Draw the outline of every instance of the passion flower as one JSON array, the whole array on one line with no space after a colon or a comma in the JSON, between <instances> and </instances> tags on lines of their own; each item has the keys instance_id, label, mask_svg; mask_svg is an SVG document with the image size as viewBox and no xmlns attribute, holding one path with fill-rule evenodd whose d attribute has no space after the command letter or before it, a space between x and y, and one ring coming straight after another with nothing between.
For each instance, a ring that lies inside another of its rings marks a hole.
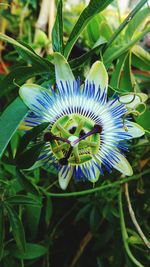
<instances>
[{"instance_id":1,"label":"passion flower","mask_svg":"<svg viewBox=\"0 0 150 267\"><path fill-rule=\"evenodd\" d=\"M132 168L122 152L128 150L127 145L127 141L133 138L142 136L144 132L143 128L127 119L128 110L127 106L119 101L119 97L112 98L107 100L108 75L106 69L101 61L96 61L91 68L84 84L81 84L79 79L75 80L72 72L67 62L61 54L55 52L55 69L57 89L56 93L50 86L49 90L34 84L26 84L20 87L20 96L31 111L25 120L26 126L30 129L44 122L49 122L49 127L43 132L42 137L45 142L45 147L39 156L38 160L48 167L54 166L58 169L59 183L62 189L66 189L70 179L74 176L77 180L81 178L90 180L92 182L96 182L101 174L103 176L103 170L107 169L110 173L113 167L125 175L129 176L133 173Z\"/></svg>"}]
</instances>

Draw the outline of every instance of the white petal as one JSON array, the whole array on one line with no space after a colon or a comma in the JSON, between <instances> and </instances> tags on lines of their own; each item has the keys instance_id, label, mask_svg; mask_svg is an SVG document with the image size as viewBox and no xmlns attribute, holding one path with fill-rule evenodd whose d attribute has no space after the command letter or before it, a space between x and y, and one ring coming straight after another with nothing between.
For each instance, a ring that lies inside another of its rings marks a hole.
<instances>
[{"instance_id":1,"label":"white petal","mask_svg":"<svg viewBox=\"0 0 150 267\"><path fill-rule=\"evenodd\" d=\"M63 166L59 172L58 176L59 180L59 184L61 188L61 189L66 190L67 187L69 183L71 178L72 178L73 172L73 167L71 166L64 166L64 168Z\"/></svg>"},{"instance_id":2,"label":"white petal","mask_svg":"<svg viewBox=\"0 0 150 267\"><path fill-rule=\"evenodd\" d=\"M66 84L66 81L70 83L70 85L72 85L74 80L75 80L74 76L70 67L67 61L66 60L60 53L56 52L54 54L55 68L56 82L59 87L61 80L64 85Z\"/></svg>"},{"instance_id":3,"label":"white petal","mask_svg":"<svg viewBox=\"0 0 150 267\"><path fill-rule=\"evenodd\" d=\"M49 91L42 87L38 85L34 84L25 84L21 86L19 92L20 96L24 102L29 108L32 111L37 115L41 115L39 116L45 115L45 121L49 121L50 109L51 106L47 99L51 99L51 96ZM47 98L46 100L44 93L45 95L46 93ZM46 118L47 116L47 120Z\"/></svg>"},{"instance_id":4,"label":"white petal","mask_svg":"<svg viewBox=\"0 0 150 267\"><path fill-rule=\"evenodd\" d=\"M118 163L115 162L113 166L113 167L122 173L127 176L131 176L133 175L133 171L131 166L129 162L127 160L122 154L118 153L117 152L117 156L119 160L118 159Z\"/></svg>"},{"instance_id":5,"label":"white petal","mask_svg":"<svg viewBox=\"0 0 150 267\"><path fill-rule=\"evenodd\" d=\"M127 133L128 133L133 137L131 138L135 138L143 136L145 133L144 129L139 125L136 123L127 121L129 122L127 124L132 127L128 127L128 129Z\"/></svg>"},{"instance_id":6,"label":"white petal","mask_svg":"<svg viewBox=\"0 0 150 267\"><path fill-rule=\"evenodd\" d=\"M94 166L95 171L95 175L91 175L91 177L90 181L93 183L97 182L100 176L100 173L98 169Z\"/></svg>"},{"instance_id":7,"label":"white petal","mask_svg":"<svg viewBox=\"0 0 150 267\"><path fill-rule=\"evenodd\" d=\"M92 66L86 79L86 81L91 82L91 83L94 82L96 90L100 87L101 89L101 93L103 92L106 87L106 92L107 94L108 80L108 75L106 69L104 65L101 61L96 61Z\"/></svg>"},{"instance_id":8,"label":"white petal","mask_svg":"<svg viewBox=\"0 0 150 267\"><path fill-rule=\"evenodd\" d=\"M90 182L94 183L99 179L100 173L99 169L92 163L90 165L90 163L88 164L84 164L84 168L82 168L82 170L85 176Z\"/></svg>"}]
</instances>

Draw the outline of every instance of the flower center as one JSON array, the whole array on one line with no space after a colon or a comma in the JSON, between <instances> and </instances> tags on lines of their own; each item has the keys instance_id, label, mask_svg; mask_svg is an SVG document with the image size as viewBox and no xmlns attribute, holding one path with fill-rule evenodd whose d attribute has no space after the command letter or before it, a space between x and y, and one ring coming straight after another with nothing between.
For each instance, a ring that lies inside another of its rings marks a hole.
<instances>
[{"instance_id":1,"label":"flower center","mask_svg":"<svg viewBox=\"0 0 150 267\"><path fill-rule=\"evenodd\" d=\"M69 163L72 165L81 164L86 162L92 159L92 156L98 153L100 146L100 133L102 129L101 126L95 124L95 122L88 118L78 114L68 114L70 115L65 115L58 119L53 125L50 133L45 133L44 140L49 134L51 138L47 138L48 139L44 141L49 141L51 149L53 153L60 163L61 165L65 165Z\"/></svg>"}]
</instances>

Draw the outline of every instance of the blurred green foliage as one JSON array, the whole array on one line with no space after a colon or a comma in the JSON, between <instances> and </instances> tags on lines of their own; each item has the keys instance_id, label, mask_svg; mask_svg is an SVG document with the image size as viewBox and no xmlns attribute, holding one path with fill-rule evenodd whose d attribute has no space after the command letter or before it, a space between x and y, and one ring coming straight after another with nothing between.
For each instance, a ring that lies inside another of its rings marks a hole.
<instances>
[{"instance_id":1,"label":"blurred green foliage","mask_svg":"<svg viewBox=\"0 0 150 267\"><path fill-rule=\"evenodd\" d=\"M18 127L26 115L28 110L18 97L18 87L30 79L46 88L55 81L53 55L48 53L48 48L51 44L53 49L62 53L67 57L76 77L80 76L82 81L94 61L99 59L103 61L108 71L110 80L109 95L119 92L121 94L132 92L149 94L150 84L150 61L149 46L145 38L149 33L150 29L149 22L149 14L150 10L146 0L141 0L130 13L121 16L116 1L91 0L87 7L84 0L75 5L70 1L56 1L57 11L51 39L47 36L47 29L41 29L35 37L37 18L41 9L42 1L32 0L18 0L8 1L4 0L0 6L0 106L1 110L0 127L0 267L17 267L36 266L47 267L52 266L75 267L117 267L150 266L150 249L145 245L131 219L124 191L124 182L128 182L132 205L138 222L149 241L150 239L150 185L149 176L150 172L149 151L150 112L148 102L144 113L140 116L134 118L146 131L146 136L135 140L130 143L130 152L128 156L134 170L134 176L127 180L123 180L116 171L106 175L99 180L93 189L88 181L71 182L66 193L61 193L57 181L57 173L53 170L47 170L43 167L32 169L31 165L35 162L39 147L32 150L25 150L28 145L42 130L44 125L34 132L24 134ZM31 167L29 171L22 171L23 166ZM110 3L114 4L107 8Z\"/></svg>"}]
</instances>

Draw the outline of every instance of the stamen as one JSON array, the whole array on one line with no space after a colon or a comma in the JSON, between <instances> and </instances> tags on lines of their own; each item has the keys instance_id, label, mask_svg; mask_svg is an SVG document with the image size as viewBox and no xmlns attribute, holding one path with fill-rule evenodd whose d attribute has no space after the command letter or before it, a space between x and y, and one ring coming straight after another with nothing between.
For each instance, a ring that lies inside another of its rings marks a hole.
<instances>
[{"instance_id":1,"label":"stamen","mask_svg":"<svg viewBox=\"0 0 150 267\"><path fill-rule=\"evenodd\" d=\"M85 134L85 135L78 139L73 142L73 145L75 145L82 140L83 140L93 134L100 133L101 133L102 129L102 126L101 126L97 124L95 124L92 130Z\"/></svg>"},{"instance_id":2,"label":"stamen","mask_svg":"<svg viewBox=\"0 0 150 267\"><path fill-rule=\"evenodd\" d=\"M59 122L57 125L58 130L67 138L71 135L70 134L66 129L65 130Z\"/></svg>"},{"instance_id":3,"label":"stamen","mask_svg":"<svg viewBox=\"0 0 150 267\"><path fill-rule=\"evenodd\" d=\"M92 125L94 126L91 125L92 130L86 133L84 129L85 120L82 119L78 124L78 127L74 125L69 129L71 130L67 130L63 127L62 127L61 123L57 123L54 128L54 131L56 127L57 128L57 132L59 132L58 136L52 133L50 130L44 134L44 141L46 142L50 142L52 150L56 157L59 162L60 165L66 165L70 162L77 164L79 164L82 162L86 161L83 156L83 151L86 155L86 153L92 153L95 154L97 150L94 150L100 145L98 145L100 140L99 139L98 144L96 141L98 137L98 136L95 137L91 139L87 138L88 137L93 134L94 135L99 133L100 134L102 130L102 126L98 124ZM61 141L59 142L54 142L54 140L57 141ZM89 148L87 147L90 147L90 152L89 152ZM81 127L79 127L79 123ZM53 127L52 130L53 132Z\"/></svg>"},{"instance_id":4,"label":"stamen","mask_svg":"<svg viewBox=\"0 0 150 267\"><path fill-rule=\"evenodd\" d=\"M96 131L96 133L101 133L102 131L102 126L98 124L95 124L93 129L97 130Z\"/></svg>"},{"instance_id":5,"label":"stamen","mask_svg":"<svg viewBox=\"0 0 150 267\"><path fill-rule=\"evenodd\" d=\"M68 164L68 160L72 152L73 148L74 147L70 147L65 157L59 160L59 163L62 165L67 165Z\"/></svg>"},{"instance_id":6,"label":"stamen","mask_svg":"<svg viewBox=\"0 0 150 267\"><path fill-rule=\"evenodd\" d=\"M46 132L44 135L44 141L46 142L51 141L55 139L55 136L50 132Z\"/></svg>"},{"instance_id":7,"label":"stamen","mask_svg":"<svg viewBox=\"0 0 150 267\"><path fill-rule=\"evenodd\" d=\"M62 165L67 165L68 163L68 159L67 158L63 158L59 160L59 164Z\"/></svg>"},{"instance_id":8,"label":"stamen","mask_svg":"<svg viewBox=\"0 0 150 267\"><path fill-rule=\"evenodd\" d=\"M75 162L79 164L80 162L80 158L78 149L78 145L77 147L73 147L73 153L75 158Z\"/></svg>"},{"instance_id":9,"label":"stamen","mask_svg":"<svg viewBox=\"0 0 150 267\"><path fill-rule=\"evenodd\" d=\"M80 138L86 134L84 130L83 129L80 131L79 138Z\"/></svg>"},{"instance_id":10,"label":"stamen","mask_svg":"<svg viewBox=\"0 0 150 267\"><path fill-rule=\"evenodd\" d=\"M76 130L76 127L74 127L76 126L72 127L69 131L70 134L74 134Z\"/></svg>"},{"instance_id":11,"label":"stamen","mask_svg":"<svg viewBox=\"0 0 150 267\"><path fill-rule=\"evenodd\" d=\"M46 132L44 135L44 141L48 142L49 141L56 140L68 143L70 146L70 141L68 139L61 137L59 137L55 135L50 132Z\"/></svg>"},{"instance_id":12,"label":"stamen","mask_svg":"<svg viewBox=\"0 0 150 267\"><path fill-rule=\"evenodd\" d=\"M70 141L68 139L61 137L59 137L55 136L55 140L59 140L63 142L67 142L66 143L70 144Z\"/></svg>"}]
</instances>

